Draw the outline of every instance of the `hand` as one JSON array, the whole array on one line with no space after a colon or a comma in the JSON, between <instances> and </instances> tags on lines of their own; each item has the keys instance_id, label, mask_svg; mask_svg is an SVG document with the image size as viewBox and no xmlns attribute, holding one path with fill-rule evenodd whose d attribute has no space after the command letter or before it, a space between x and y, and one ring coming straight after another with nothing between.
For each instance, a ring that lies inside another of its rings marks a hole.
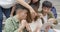
<instances>
[{"instance_id":1,"label":"hand","mask_svg":"<svg viewBox=\"0 0 60 32\"><path fill-rule=\"evenodd\" d=\"M26 23L26 29L30 32L32 32L30 27L29 23Z\"/></svg>"},{"instance_id":2,"label":"hand","mask_svg":"<svg viewBox=\"0 0 60 32\"><path fill-rule=\"evenodd\" d=\"M39 13L38 13L41 19L42 17L43 19L43 14Z\"/></svg>"},{"instance_id":3,"label":"hand","mask_svg":"<svg viewBox=\"0 0 60 32\"><path fill-rule=\"evenodd\" d=\"M33 0L33 3L35 3L39 0Z\"/></svg>"},{"instance_id":4,"label":"hand","mask_svg":"<svg viewBox=\"0 0 60 32\"><path fill-rule=\"evenodd\" d=\"M22 20L20 24L19 23L19 27L18 31L21 32L23 32L21 31L25 28L26 24L25 26L26 23L26 20Z\"/></svg>"},{"instance_id":5,"label":"hand","mask_svg":"<svg viewBox=\"0 0 60 32\"><path fill-rule=\"evenodd\" d=\"M22 20L21 23L21 25L25 27L26 24L26 20Z\"/></svg>"},{"instance_id":6,"label":"hand","mask_svg":"<svg viewBox=\"0 0 60 32\"><path fill-rule=\"evenodd\" d=\"M47 20L49 21L47 22L50 22L52 24L57 25L58 23L56 19L55 18L51 18Z\"/></svg>"},{"instance_id":7,"label":"hand","mask_svg":"<svg viewBox=\"0 0 60 32\"><path fill-rule=\"evenodd\" d=\"M37 14L33 9L30 9L31 16L35 16L33 17L37 16Z\"/></svg>"}]
</instances>

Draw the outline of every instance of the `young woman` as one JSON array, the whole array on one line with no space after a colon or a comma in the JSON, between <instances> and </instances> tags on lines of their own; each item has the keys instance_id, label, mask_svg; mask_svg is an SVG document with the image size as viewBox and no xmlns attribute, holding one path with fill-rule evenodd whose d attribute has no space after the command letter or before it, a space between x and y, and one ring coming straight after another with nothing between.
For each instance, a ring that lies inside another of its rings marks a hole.
<instances>
[{"instance_id":1,"label":"young woman","mask_svg":"<svg viewBox=\"0 0 60 32\"><path fill-rule=\"evenodd\" d=\"M2 32L2 28L3 16L3 12L7 18L10 16L11 11L11 7L18 2L20 4L25 7L29 9L31 13L32 14L36 15L36 13L31 6L30 6L25 2L23 1L25 0L0 0L0 16L1 14L0 19L0 32Z\"/></svg>"},{"instance_id":2,"label":"young woman","mask_svg":"<svg viewBox=\"0 0 60 32\"><path fill-rule=\"evenodd\" d=\"M37 13L38 15L37 16L31 15L30 12L27 13L27 18L25 22L25 24L24 23L22 23L23 24L22 27L21 26L19 31L21 32L24 26L23 25L25 25L26 28L25 29L27 29L25 31L27 30L27 32L40 32L40 29L42 25L42 22L38 13ZM25 25L26 24L26 25Z\"/></svg>"},{"instance_id":3,"label":"young woman","mask_svg":"<svg viewBox=\"0 0 60 32\"><path fill-rule=\"evenodd\" d=\"M7 19L5 23L4 31L7 32L20 32L22 30L24 32L30 31L28 32L32 31L31 30L28 25L26 21L27 14L31 11L29 11L24 7L20 8L22 7L19 7L15 9L16 11L16 15Z\"/></svg>"}]
</instances>

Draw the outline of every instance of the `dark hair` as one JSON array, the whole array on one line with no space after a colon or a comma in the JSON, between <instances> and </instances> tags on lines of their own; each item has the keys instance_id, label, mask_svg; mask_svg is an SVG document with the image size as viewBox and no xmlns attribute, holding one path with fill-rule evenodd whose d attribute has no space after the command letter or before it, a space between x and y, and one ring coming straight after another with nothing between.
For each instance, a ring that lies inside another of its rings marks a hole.
<instances>
[{"instance_id":1,"label":"dark hair","mask_svg":"<svg viewBox=\"0 0 60 32\"><path fill-rule=\"evenodd\" d=\"M18 3L15 5L15 9L13 15L16 15L16 11L19 9L27 9L28 11L28 9Z\"/></svg>"},{"instance_id":2,"label":"dark hair","mask_svg":"<svg viewBox=\"0 0 60 32\"><path fill-rule=\"evenodd\" d=\"M31 0L30 5L33 5L37 7L38 9L40 5L40 0L36 1L38 2L33 3L33 0Z\"/></svg>"},{"instance_id":3,"label":"dark hair","mask_svg":"<svg viewBox=\"0 0 60 32\"><path fill-rule=\"evenodd\" d=\"M23 6L19 4L16 4L16 6L15 11L19 9L26 9L26 10L28 9Z\"/></svg>"},{"instance_id":4,"label":"dark hair","mask_svg":"<svg viewBox=\"0 0 60 32\"><path fill-rule=\"evenodd\" d=\"M36 1L38 2L33 3L33 1L31 0L30 4L32 8L33 8L36 13L38 13L38 9L40 5L40 0ZM35 22L39 17L38 14L34 19ZM31 17L31 19L32 19L32 18Z\"/></svg>"},{"instance_id":5,"label":"dark hair","mask_svg":"<svg viewBox=\"0 0 60 32\"><path fill-rule=\"evenodd\" d=\"M44 7L51 8L52 7L52 3L48 1L44 1L42 4L42 9Z\"/></svg>"}]
</instances>

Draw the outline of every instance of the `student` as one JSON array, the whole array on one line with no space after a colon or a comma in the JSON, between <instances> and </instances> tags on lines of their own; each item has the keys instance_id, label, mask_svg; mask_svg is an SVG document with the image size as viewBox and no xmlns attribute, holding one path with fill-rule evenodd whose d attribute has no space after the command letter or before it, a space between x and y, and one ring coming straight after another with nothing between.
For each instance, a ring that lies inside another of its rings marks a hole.
<instances>
[{"instance_id":1,"label":"student","mask_svg":"<svg viewBox=\"0 0 60 32\"><path fill-rule=\"evenodd\" d=\"M47 23L47 20L51 18L55 18L54 17L50 10L51 10L52 4L52 3L48 1L44 1L42 4L42 10L38 13L41 13L40 17L41 15L41 19L42 17L44 21L41 22L46 23Z\"/></svg>"},{"instance_id":2,"label":"student","mask_svg":"<svg viewBox=\"0 0 60 32\"><path fill-rule=\"evenodd\" d=\"M48 1L44 1L42 4L42 10L38 13L40 13L40 17L43 19L42 23L46 25L49 25L44 23L47 23L50 18L54 18L55 19L53 15L50 10L51 10L52 4L52 3ZM55 22L56 25L58 23L56 19ZM43 31L44 29L43 30L44 25L43 24L42 31L45 32ZM50 22L50 24L51 24L51 23Z\"/></svg>"},{"instance_id":3,"label":"student","mask_svg":"<svg viewBox=\"0 0 60 32\"><path fill-rule=\"evenodd\" d=\"M7 18L10 16L11 11L11 7L15 5L17 3L18 3L30 10L31 14L37 15L36 14L31 6L30 6L25 2L23 1L25 0L7 0L3 1L5 0L0 0L0 16L1 14L0 19L0 32L2 32L2 26L3 16L3 12Z\"/></svg>"},{"instance_id":4,"label":"student","mask_svg":"<svg viewBox=\"0 0 60 32\"><path fill-rule=\"evenodd\" d=\"M5 23L5 27L4 27L4 30L5 32L19 32L20 28L21 25L24 28L26 26L26 17L27 17L28 10L23 7L21 8L20 6L19 8L16 8L16 15L7 19ZM28 29L29 31L31 31ZM23 30L25 32L25 30ZM22 24L22 23L24 23ZM23 24L24 24L24 25Z\"/></svg>"}]
</instances>

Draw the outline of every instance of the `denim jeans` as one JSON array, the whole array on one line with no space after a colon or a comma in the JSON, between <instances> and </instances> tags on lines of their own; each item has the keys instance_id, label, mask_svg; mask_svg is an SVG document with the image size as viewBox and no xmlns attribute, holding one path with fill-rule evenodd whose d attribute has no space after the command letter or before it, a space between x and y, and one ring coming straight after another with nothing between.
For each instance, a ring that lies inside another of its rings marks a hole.
<instances>
[{"instance_id":1,"label":"denim jeans","mask_svg":"<svg viewBox=\"0 0 60 32\"><path fill-rule=\"evenodd\" d=\"M3 16L3 12L5 15L7 19L10 15L11 9L12 8L5 9L0 6L0 32L2 32L2 26Z\"/></svg>"}]
</instances>

